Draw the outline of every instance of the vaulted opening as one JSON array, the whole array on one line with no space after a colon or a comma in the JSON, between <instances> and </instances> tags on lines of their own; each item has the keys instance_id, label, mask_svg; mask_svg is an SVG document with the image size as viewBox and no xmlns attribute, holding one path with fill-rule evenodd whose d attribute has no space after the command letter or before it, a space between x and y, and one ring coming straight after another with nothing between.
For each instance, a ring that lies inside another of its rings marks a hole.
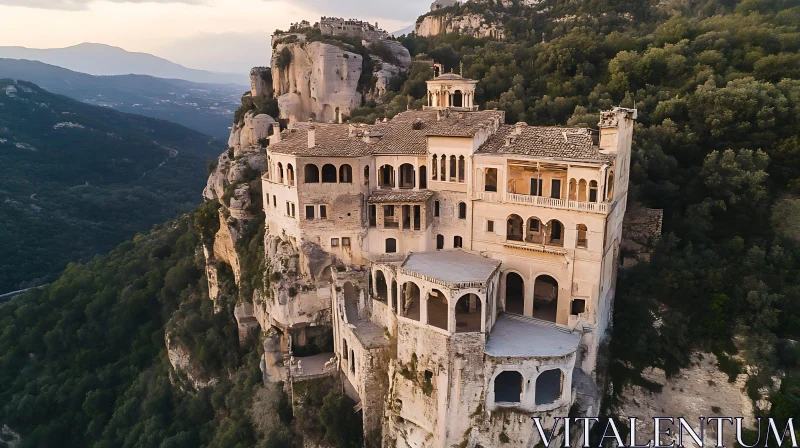
<instances>
[{"instance_id":1,"label":"vaulted opening","mask_svg":"<svg viewBox=\"0 0 800 448\"><path fill-rule=\"evenodd\" d=\"M562 373L560 369L552 369L540 373L536 380L535 393L535 404L539 405L552 403L559 399L561 395L562 383Z\"/></svg>"},{"instance_id":2,"label":"vaulted opening","mask_svg":"<svg viewBox=\"0 0 800 448\"><path fill-rule=\"evenodd\" d=\"M482 304L480 298L475 294L470 293L461 297L456 304L455 310L456 332L476 332L481 331Z\"/></svg>"},{"instance_id":3,"label":"vaulted opening","mask_svg":"<svg viewBox=\"0 0 800 448\"><path fill-rule=\"evenodd\" d=\"M521 400L523 381L522 375L516 371L504 371L496 376L494 382L494 386L495 402L515 403L519 403Z\"/></svg>"},{"instance_id":4,"label":"vaulted opening","mask_svg":"<svg viewBox=\"0 0 800 448\"><path fill-rule=\"evenodd\" d=\"M552 322L556 322L558 299L558 283L553 277L546 275L541 275L535 279L534 290L533 317Z\"/></svg>"},{"instance_id":5,"label":"vaulted opening","mask_svg":"<svg viewBox=\"0 0 800 448\"><path fill-rule=\"evenodd\" d=\"M514 272L510 272L506 275L505 288L505 311L511 313L524 314L524 282L521 276Z\"/></svg>"}]
</instances>

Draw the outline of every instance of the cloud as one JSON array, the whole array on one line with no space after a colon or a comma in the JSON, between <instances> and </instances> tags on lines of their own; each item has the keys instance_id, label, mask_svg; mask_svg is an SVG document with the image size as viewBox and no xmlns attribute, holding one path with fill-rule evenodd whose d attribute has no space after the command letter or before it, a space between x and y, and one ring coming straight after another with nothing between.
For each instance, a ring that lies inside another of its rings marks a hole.
<instances>
[{"instance_id":1,"label":"cloud","mask_svg":"<svg viewBox=\"0 0 800 448\"><path fill-rule=\"evenodd\" d=\"M89 4L96 0L0 0L0 6L15 6L39 9L47 9L73 11L83 10L87 9ZM168 3L201 4L207 4L208 0L103 0L115 3Z\"/></svg>"},{"instance_id":2,"label":"cloud","mask_svg":"<svg viewBox=\"0 0 800 448\"><path fill-rule=\"evenodd\" d=\"M311 10L319 12L324 15L350 18L371 17L402 22L409 22L414 20L420 15L428 11L432 0L406 0L402 1L390 0L339 0L335 1L325 0L295 0L295 4Z\"/></svg>"}]
</instances>

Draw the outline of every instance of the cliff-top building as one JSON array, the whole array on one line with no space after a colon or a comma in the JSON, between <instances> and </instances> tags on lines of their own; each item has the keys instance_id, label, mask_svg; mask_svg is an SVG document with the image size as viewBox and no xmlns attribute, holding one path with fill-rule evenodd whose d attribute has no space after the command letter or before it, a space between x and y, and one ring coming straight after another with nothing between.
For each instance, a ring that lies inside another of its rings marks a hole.
<instances>
[{"instance_id":1,"label":"cliff-top building","mask_svg":"<svg viewBox=\"0 0 800 448\"><path fill-rule=\"evenodd\" d=\"M637 111L618 107L602 113L598 129L506 125L503 111L479 111L473 99L476 82L448 72L428 82L428 106L371 125L300 123L272 136L267 151L269 168L262 177L269 258L287 254L284 268L312 286L286 289L286 283L253 311L259 320L284 330L294 341L307 339L315 326L333 327L335 360L317 369L322 373L337 369L363 417L366 434L382 428L384 446L417 447L534 446L539 437L530 417L539 415L547 426L554 416L566 416L574 404L596 416L599 399L595 388L598 360L611 318L623 217L626 207L632 131ZM317 361L297 357L290 362L289 376L310 372Z\"/></svg>"}]
</instances>

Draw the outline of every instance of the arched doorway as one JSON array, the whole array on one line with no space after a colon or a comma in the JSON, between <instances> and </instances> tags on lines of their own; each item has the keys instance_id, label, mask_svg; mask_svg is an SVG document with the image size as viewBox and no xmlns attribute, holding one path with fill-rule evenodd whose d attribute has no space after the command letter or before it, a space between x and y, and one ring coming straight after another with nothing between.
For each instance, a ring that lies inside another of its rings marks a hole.
<instances>
[{"instance_id":1,"label":"arched doorway","mask_svg":"<svg viewBox=\"0 0 800 448\"><path fill-rule=\"evenodd\" d=\"M524 282L521 276L514 272L510 272L506 275L505 288L505 312L520 314L524 314Z\"/></svg>"},{"instance_id":2,"label":"arched doorway","mask_svg":"<svg viewBox=\"0 0 800 448\"><path fill-rule=\"evenodd\" d=\"M533 317L552 322L556 322L558 299L558 282L552 277L548 275L541 275L535 279L534 290Z\"/></svg>"},{"instance_id":3,"label":"arched doorway","mask_svg":"<svg viewBox=\"0 0 800 448\"><path fill-rule=\"evenodd\" d=\"M519 241L523 241L523 221L521 217L517 215L513 214L507 218L507 240Z\"/></svg>"},{"instance_id":4,"label":"arched doorway","mask_svg":"<svg viewBox=\"0 0 800 448\"><path fill-rule=\"evenodd\" d=\"M358 312L358 295L356 290L352 283L348 281L343 285L343 292L345 304L345 312L348 323L354 324L359 319Z\"/></svg>"},{"instance_id":5,"label":"arched doorway","mask_svg":"<svg viewBox=\"0 0 800 448\"><path fill-rule=\"evenodd\" d=\"M463 107L463 94L460 90L456 90L453 95L452 98L452 106L455 107Z\"/></svg>"},{"instance_id":6,"label":"arched doorway","mask_svg":"<svg viewBox=\"0 0 800 448\"><path fill-rule=\"evenodd\" d=\"M384 275L382 271L378 270L376 273L376 289L377 299L382 302L386 303L388 298L387 289L387 283Z\"/></svg>"},{"instance_id":7,"label":"arched doorway","mask_svg":"<svg viewBox=\"0 0 800 448\"><path fill-rule=\"evenodd\" d=\"M420 288L413 282L407 282L403 285L402 292L402 306L400 315L407 318L418 321L420 320L420 314L421 306L420 308L421 293Z\"/></svg>"},{"instance_id":8,"label":"arched doorway","mask_svg":"<svg viewBox=\"0 0 800 448\"><path fill-rule=\"evenodd\" d=\"M470 293L461 297L456 304L455 311L456 332L479 332L482 328L482 304L480 298L475 294Z\"/></svg>"},{"instance_id":9,"label":"arched doorway","mask_svg":"<svg viewBox=\"0 0 800 448\"><path fill-rule=\"evenodd\" d=\"M439 289L432 289L428 295L427 304L427 308L428 324L435 327L445 330L448 330L448 304L447 297Z\"/></svg>"}]
</instances>

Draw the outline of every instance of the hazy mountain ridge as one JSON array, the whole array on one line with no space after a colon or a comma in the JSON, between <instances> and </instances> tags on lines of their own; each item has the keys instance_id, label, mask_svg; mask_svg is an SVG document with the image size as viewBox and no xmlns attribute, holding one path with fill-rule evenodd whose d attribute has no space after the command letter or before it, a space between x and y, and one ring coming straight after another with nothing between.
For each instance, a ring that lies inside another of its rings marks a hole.
<instances>
[{"instance_id":1,"label":"hazy mountain ridge","mask_svg":"<svg viewBox=\"0 0 800 448\"><path fill-rule=\"evenodd\" d=\"M39 49L16 46L10 46L0 47L0 58L21 59L35 60L76 71L93 75L115 75L140 74L163 78L183 79L194 82L205 83L237 84L243 86L247 86L247 77L240 74L221 73L192 69L159 57L150 54L137 52L130 52L120 48L102 44L87 43L63 48Z\"/></svg>"},{"instance_id":2,"label":"hazy mountain ridge","mask_svg":"<svg viewBox=\"0 0 800 448\"><path fill-rule=\"evenodd\" d=\"M10 59L0 59L0 78L8 78L32 82L51 92L65 95L77 100L96 105L110 107L123 112L134 113L174 122L195 130L226 140L229 132L230 117L239 105L243 87L238 85L198 83L177 79L158 78L147 75L116 75L98 76L81 73L37 61Z\"/></svg>"},{"instance_id":3,"label":"hazy mountain ridge","mask_svg":"<svg viewBox=\"0 0 800 448\"><path fill-rule=\"evenodd\" d=\"M107 250L136 233L190 208L198 202L197 193L205 182L205 163L225 147L213 138L172 123L85 104L44 90L34 84L0 79L0 166L4 166L4 175L0 183L0 255L7 262L0 266L0 291L9 291L30 281L56 273L68 262L80 260Z\"/></svg>"}]
</instances>

